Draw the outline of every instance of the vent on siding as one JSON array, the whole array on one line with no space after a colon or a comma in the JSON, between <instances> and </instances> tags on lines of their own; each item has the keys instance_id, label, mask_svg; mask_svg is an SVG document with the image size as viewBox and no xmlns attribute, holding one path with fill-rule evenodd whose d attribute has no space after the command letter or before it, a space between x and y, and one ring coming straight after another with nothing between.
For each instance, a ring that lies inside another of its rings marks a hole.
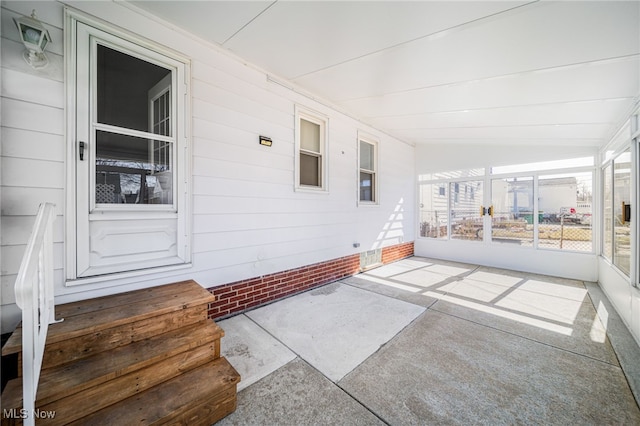
<instances>
[{"instance_id":1,"label":"vent on siding","mask_svg":"<svg viewBox=\"0 0 640 426\"><path fill-rule=\"evenodd\" d=\"M378 266L382 264L382 249L375 249L377 250L372 250L360 253L360 270L366 270Z\"/></svg>"}]
</instances>

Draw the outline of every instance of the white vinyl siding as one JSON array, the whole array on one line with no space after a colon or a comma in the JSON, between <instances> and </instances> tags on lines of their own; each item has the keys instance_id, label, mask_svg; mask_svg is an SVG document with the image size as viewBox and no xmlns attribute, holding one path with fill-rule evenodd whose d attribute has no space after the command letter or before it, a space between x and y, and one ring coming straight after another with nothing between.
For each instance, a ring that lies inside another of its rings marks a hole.
<instances>
[{"instance_id":1,"label":"white vinyl siding","mask_svg":"<svg viewBox=\"0 0 640 426\"><path fill-rule=\"evenodd\" d=\"M361 122L269 80L265 74L208 44L167 27L116 2L78 2L75 7L189 58L191 67L189 113L191 151L179 164L191 168L192 212L189 217L191 269L161 271L141 271L135 276L70 287L65 286L65 192L67 178L64 104L63 7L59 2L3 2L3 23L20 14L29 15L34 7L53 39L46 52L51 62L47 70L35 71L24 62L14 26L2 26L2 219L2 304L3 332L10 331L18 320L12 286L40 202L49 201L56 203L55 244L55 291L57 304L111 293L136 289L193 278L203 286L210 287L414 240L414 147L364 126ZM296 104L330 124L331 139L323 153L323 189L294 191L296 146ZM357 209L357 133L362 127L378 140L381 148L389 146L378 171L385 183L379 208L361 210ZM257 144L259 134L273 139L271 148Z\"/></svg>"}]
</instances>

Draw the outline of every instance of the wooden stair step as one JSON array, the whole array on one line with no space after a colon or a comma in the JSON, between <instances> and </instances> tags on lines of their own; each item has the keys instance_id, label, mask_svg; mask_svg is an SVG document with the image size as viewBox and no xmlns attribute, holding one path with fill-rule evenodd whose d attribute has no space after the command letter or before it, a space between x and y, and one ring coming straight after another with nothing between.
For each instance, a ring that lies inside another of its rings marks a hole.
<instances>
[{"instance_id":1,"label":"wooden stair step","mask_svg":"<svg viewBox=\"0 0 640 426\"><path fill-rule=\"evenodd\" d=\"M193 426L204 425L209 426L234 411L236 407L236 387L240 380L240 376L224 357L220 358L189 371L177 377L83 418L71 423L75 425L122 425L126 424L147 425L178 424Z\"/></svg>"},{"instance_id":2,"label":"wooden stair step","mask_svg":"<svg viewBox=\"0 0 640 426\"><path fill-rule=\"evenodd\" d=\"M90 312L95 312L111 308L140 303L149 303L156 299L162 300L180 293L187 290L193 290L201 293L201 297L210 299L210 301L214 301L214 296L196 282L192 280L186 280L169 284L101 297L88 300L79 301L56 306L56 318L67 318L78 315L86 314Z\"/></svg>"},{"instance_id":3,"label":"wooden stair step","mask_svg":"<svg viewBox=\"0 0 640 426\"><path fill-rule=\"evenodd\" d=\"M212 346L207 351L213 359L220 357L220 340L224 335L223 330L212 321L206 321L195 325L175 330L83 359L70 363L43 370L40 377L36 406L41 407L69 396L100 385L110 380L120 380L125 375L136 372L139 380L141 374L138 370L154 365L154 380L162 382L161 371L155 364L185 352L207 345ZM2 395L4 408L22 408L22 378L11 380Z\"/></svg>"},{"instance_id":4,"label":"wooden stair step","mask_svg":"<svg viewBox=\"0 0 640 426\"><path fill-rule=\"evenodd\" d=\"M215 300L214 296L194 281L191 280L147 289L133 291L125 293L56 306L56 318L64 318L63 322L49 325L47 343L54 343L85 335L99 332L106 329L189 308L201 305L207 305ZM20 352L22 343L21 328L19 326L6 343L2 350L3 355ZM72 314L68 317L63 316L64 312ZM149 296L157 290L157 296Z\"/></svg>"}]
</instances>

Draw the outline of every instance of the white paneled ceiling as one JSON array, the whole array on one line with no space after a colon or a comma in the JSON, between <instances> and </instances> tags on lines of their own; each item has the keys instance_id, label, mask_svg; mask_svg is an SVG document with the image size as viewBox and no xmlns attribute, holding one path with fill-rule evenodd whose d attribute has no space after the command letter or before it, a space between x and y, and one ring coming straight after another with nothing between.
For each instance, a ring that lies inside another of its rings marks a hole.
<instances>
[{"instance_id":1,"label":"white paneled ceiling","mask_svg":"<svg viewBox=\"0 0 640 426\"><path fill-rule=\"evenodd\" d=\"M409 143L463 143L573 145L601 146L636 102L640 91L640 2L634 1L406 1L145 1L131 3L204 39L217 44L283 80L289 80L308 91L316 94L358 118Z\"/></svg>"}]
</instances>

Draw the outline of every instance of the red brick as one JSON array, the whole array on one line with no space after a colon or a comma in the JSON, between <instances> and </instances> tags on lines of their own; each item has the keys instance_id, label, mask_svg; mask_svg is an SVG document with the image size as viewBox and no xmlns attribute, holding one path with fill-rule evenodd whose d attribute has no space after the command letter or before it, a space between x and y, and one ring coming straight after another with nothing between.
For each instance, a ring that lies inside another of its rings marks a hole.
<instances>
[{"instance_id":1,"label":"red brick","mask_svg":"<svg viewBox=\"0 0 640 426\"><path fill-rule=\"evenodd\" d=\"M237 295L237 291L226 291L215 296L219 299L226 299Z\"/></svg>"},{"instance_id":2,"label":"red brick","mask_svg":"<svg viewBox=\"0 0 640 426\"><path fill-rule=\"evenodd\" d=\"M219 300L215 302L210 305L210 309L214 309L223 306L228 303L228 300L226 299L222 300Z\"/></svg>"},{"instance_id":3,"label":"red brick","mask_svg":"<svg viewBox=\"0 0 640 426\"><path fill-rule=\"evenodd\" d=\"M262 303L259 301L255 301L246 305L245 308L248 309L259 305Z\"/></svg>"},{"instance_id":4,"label":"red brick","mask_svg":"<svg viewBox=\"0 0 640 426\"><path fill-rule=\"evenodd\" d=\"M245 297L246 295L247 300L252 299L261 294L260 290L257 290L246 294Z\"/></svg>"},{"instance_id":5,"label":"red brick","mask_svg":"<svg viewBox=\"0 0 640 426\"><path fill-rule=\"evenodd\" d=\"M237 302L233 302L219 307L220 311L220 312L233 309L234 308L239 305L238 304Z\"/></svg>"}]
</instances>

